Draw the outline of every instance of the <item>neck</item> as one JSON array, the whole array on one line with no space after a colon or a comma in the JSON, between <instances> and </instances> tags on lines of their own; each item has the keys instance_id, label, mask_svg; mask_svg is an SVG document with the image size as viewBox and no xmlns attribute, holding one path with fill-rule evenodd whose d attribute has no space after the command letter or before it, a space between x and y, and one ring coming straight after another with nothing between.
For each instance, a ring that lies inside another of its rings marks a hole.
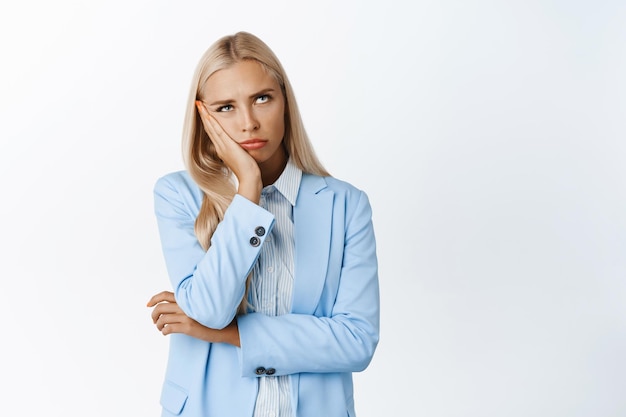
<instances>
[{"instance_id":1,"label":"neck","mask_svg":"<svg viewBox=\"0 0 626 417\"><path fill-rule=\"evenodd\" d=\"M277 152L268 160L258 165L261 171L262 183L264 187L272 184L279 178L283 171L287 163L288 159L287 155L282 145Z\"/></svg>"}]
</instances>

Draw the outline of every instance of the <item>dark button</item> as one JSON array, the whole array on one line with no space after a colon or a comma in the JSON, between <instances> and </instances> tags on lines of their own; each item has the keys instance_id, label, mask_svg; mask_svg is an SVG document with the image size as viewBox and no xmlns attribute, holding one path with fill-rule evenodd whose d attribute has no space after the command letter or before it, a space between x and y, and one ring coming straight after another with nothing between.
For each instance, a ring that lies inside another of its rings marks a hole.
<instances>
[{"instance_id":1,"label":"dark button","mask_svg":"<svg viewBox=\"0 0 626 417\"><path fill-rule=\"evenodd\" d=\"M277 371L273 368L268 368L265 373L267 374L265 375L270 375L270 376L275 374L276 372Z\"/></svg>"},{"instance_id":2,"label":"dark button","mask_svg":"<svg viewBox=\"0 0 626 417\"><path fill-rule=\"evenodd\" d=\"M250 244L255 247L259 246L260 242L260 239L258 237L254 236L250 239Z\"/></svg>"},{"instance_id":3,"label":"dark button","mask_svg":"<svg viewBox=\"0 0 626 417\"><path fill-rule=\"evenodd\" d=\"M266 373L266 369L263 367L257 367L255 371L256 375L262 375Z\"/></svg>"},{"instance_id":4,"label":"dark button","mask_svg":"<svg viewBox=\"0 0 626 417\"><path fill-rule=\"evenodd\" d=\"M264 235L265 233L265 231L264 227L260 226L259 226L255 228L255 234L260 237Z\"/></svg>"}]
</instances>

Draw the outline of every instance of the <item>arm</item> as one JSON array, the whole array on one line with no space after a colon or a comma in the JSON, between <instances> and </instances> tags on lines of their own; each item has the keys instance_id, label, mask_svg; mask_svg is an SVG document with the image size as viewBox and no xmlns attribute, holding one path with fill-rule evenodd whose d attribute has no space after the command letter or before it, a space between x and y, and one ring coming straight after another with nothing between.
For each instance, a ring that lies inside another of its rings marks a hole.
<instances>
[{"instance_id":1,"label":"arm","mask_svg":"<svg viewBox=\"0 0 626 417\"><path fill-rule=\"evenodd\" d=\"M167 176L158 180L154 189L155 209L164 257L177 302L187 316L210 328L220 329L229 325L235 316L237 308L244 294L246 278L259 255L260 249L274 222L273 215L240 195L236 195L213 235L210 248L206 253L198 242L194 232L194 225L201 199L197 186L181 175L177 177ZM260 237L254 232L259 225L267 231ZM250 243L253 236L258 239L259 244L255 246Z\"/></svg>"},{"instance_id":2,"label":"arm","mask_svg":"<svg viewBox=\"0 0 626 417\"><path fill-rule=\"evenodd\" d=\"M276 369L275 376L303 372L349 372L364 370L371 360L379 339L379 300L378 273L374 233L371 218L371 209L366 195L360 191L357 200L350 205L345 226L345 239L343 248L334 247L330 250L343 250L343 261L340 271L338 291L328 317L318 317L313 315L289 314L273 317L252 313L237 318L241 344L242 376L255 376L255 369L260 366ZM297 279L308 279L304 276Z\"/></svg>"},{"instance_id":3,"label":"arm","mask_svg":"<svg viewBox=\"0 0 626 417\"><path fill-rule=\"evenodd\" d=\"M168 291L164 291L153 296L148 302L146 307L154 307L151 316L156 327L164 335L179 333L183 334L211 343L226 343L239 347L240 343L236 319L227 326L222 329L212 329L202 325L196 321L187 316L177 304L173 293Z\"/></svg>"},{"instance_id":4,"label":"arm","mask_svg":"<svg viewBox=\"0 0 626 417\"><path fill-rule=\"evenodd\" d=\"M205 129L219 156L238 178L238 191L213 235L209 251L205 254L195 237L194 224L200 206L201 194L196 193L196 205L184 205L185 201L191 195L190 188L197 188L194 183L191 187L188 180L186 188L178 188L162 179L155 187L155 206L164 254L175 293L176 301L185 314L210 328L221 329L231 322L244 293L246 278L259 255L260 249L274 222L273 216L257 205L262 187L260 170L255 160L229 136L201 103L196 102Z\"/></svg>"}]
</instances>

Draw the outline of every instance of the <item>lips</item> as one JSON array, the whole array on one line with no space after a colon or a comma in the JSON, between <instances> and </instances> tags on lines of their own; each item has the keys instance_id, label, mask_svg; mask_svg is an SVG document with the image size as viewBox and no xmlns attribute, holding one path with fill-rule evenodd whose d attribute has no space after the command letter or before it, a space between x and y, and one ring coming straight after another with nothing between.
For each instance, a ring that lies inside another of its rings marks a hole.
<instances>
[{"instance_id":1,"label":"lips","mask_svg":"<svg viewBox=\"0 0 626 417\"><path fill-rule=\"evenodd\" d=\"M247 150L254 150L259 149L263 147L267 144L268 140L258 139L249 139L238 144L242 147Z\"/></svg>"}]
</instances>

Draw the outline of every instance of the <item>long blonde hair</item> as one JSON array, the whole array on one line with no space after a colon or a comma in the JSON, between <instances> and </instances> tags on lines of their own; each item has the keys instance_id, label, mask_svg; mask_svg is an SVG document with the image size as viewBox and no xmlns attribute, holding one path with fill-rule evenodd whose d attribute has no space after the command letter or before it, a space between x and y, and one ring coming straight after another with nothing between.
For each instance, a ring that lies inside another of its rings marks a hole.
<instances>
[{"instance_id":1,"label":"long blonde hair","mask_svg":"<svg viewBox=\"0 0 626 417\"><path fill-rule=\"evenodd\" d=\"M184 163L191 177L203 192L203 201L195 223L195 235L204 249L208 250L212 236L236 192L235 186L231 180L232 171L218 158L215 148L204 129L195 102L202 99L201 94L202 88L210 76L217 71L228 68L234 64L243 60L253 60L259 63L274 77L281 87L285 102L285 133L283 144L293 163L304 172L324 176L329 175L317 158L304 127L291 85L281 64L270 48L256 36L246 32L239 32L233 35L225 36L216 41L202 56L193 76L184 122L182 142ZM240 314L246 311L247 290L250 280L248 276L246 292L239 309Z\"/></svg>"}]
</instances>

